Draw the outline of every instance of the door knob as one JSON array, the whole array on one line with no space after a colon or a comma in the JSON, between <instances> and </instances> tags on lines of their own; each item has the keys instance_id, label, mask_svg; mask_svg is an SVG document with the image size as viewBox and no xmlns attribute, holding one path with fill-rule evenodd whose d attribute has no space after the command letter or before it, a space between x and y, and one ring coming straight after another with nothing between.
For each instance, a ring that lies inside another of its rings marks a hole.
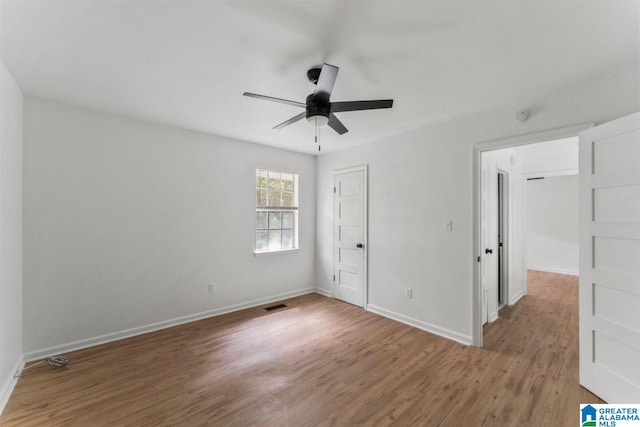
<instances>
[{"instance_id":1,"label":"door knob","mask_svg":"<svg viewBox=\"0 0 640 427\"><path fill-rule=\"evenodd\" d=\"M355 246L357 246L357 248L363 248L363 244L361 243L359 243Z\"/></svg>"},{"instance_id":2,"label":"door knob","mask_svg":"<svg viewBox=\"0 0 640 427\"><path fill-rule=\"evenodd\" d=\"M485 249L485 254L492 254L493 252L493 250L491 249L487 249L489 248Z\"/></svg>"}]
</instances>

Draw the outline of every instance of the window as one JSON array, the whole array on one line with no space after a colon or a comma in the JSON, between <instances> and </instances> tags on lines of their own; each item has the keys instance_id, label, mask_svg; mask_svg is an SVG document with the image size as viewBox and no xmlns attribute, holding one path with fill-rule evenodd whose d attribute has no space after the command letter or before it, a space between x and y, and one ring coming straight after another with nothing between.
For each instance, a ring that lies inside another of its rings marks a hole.
<instances>
[{"instance_id":1,"label":"window","mask_svg":"<svg viewBox=\"0 0 640 427\"><path fill-rule=\"evenodd\" d=\"M256 169L256 253L298 249L298 175L296 174Z\"/></svg>"}]
</instances>

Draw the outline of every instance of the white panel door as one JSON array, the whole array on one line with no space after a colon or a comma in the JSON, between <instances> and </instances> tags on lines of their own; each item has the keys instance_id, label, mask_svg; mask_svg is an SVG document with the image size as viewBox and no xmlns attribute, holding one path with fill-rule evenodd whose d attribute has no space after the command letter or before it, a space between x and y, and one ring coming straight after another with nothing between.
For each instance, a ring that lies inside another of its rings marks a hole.
<instances>
[{"instance_id":1,"label":"white panel door","mask_svg":"<svg viewBox=\"0 0 640 427\"><path fill-rule=\"evenodd\" d=\"M336 171L334 177L334 297L364 308L365 300L366 252L365 242L366 234L366 167Z\"/></svg>"},{"instance_id":2,"label":"white panel door","mask_svg":"<svg viewBox=\"0 0 640 427\"><path fill-rule=\"evenodd\" d=\"M490 159L487 155L481 154L481 266L482 308L482 322L484 324L497 318L497 283L498 282L497 257L497 165L495 161Z\"/></svg>"},{"instance_id":3,"label":"white panel door","mask_svg":"<svg viewBox=\"0 0 640 427\"><path fill-rule=\"evenodd\" d=\"M640 112L629 116L589 129L580 134L580 280L579 288L580 364L580 383L608 403L640 403Z\"/></svg>"}]
</instances>

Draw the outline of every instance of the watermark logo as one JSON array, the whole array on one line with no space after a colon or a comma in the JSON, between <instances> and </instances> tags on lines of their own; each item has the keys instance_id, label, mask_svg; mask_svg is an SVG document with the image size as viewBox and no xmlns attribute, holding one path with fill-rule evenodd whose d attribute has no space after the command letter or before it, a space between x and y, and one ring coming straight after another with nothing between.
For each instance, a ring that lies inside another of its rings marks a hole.
<instances>
[{"instance_id":1,"label":"watermark logo","mask_svg":"<svg viewBox=\"0 0 640 427\"><path fill-rule=\"evenodd\" d=\"M585 427L640 427L640 404L580 404L580 426Z\"/></svg>"}]
</instances>

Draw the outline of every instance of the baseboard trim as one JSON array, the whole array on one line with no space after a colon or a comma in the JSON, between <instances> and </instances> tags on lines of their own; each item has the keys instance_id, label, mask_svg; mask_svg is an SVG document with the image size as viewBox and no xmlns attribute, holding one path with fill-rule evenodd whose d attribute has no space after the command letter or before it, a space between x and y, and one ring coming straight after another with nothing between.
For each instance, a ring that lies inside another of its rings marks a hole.
<instances>
[{"instance_id":1,"label":"baseboard trim","mask_svg":"<svg viewBox=\"0 0 640 427\"><path fill-rule=\"evenodd\" d=\"M282 300L316 292L316 288L305 288L302 289L278 294L237 304L167 320L125 330L71 342L59 345L27 352L24 355L24 360L28 362L41 359L49 356L62 354L103 344L152 332L200 320L225 314Z\"/></svg>"},{"instance_id":2,"label":"baseboard trim","mask_svg":"<svg viewBox=\"0 0 640 427\"><path fill-rule=\"evenodd\" d=\"M24 367L25 363L24 357L20 356L16 362L11 372L9 372L9 377L5 379L2 385L0 392L0 416L8 402L10 397L19 378L15 375L22 371Z\"/></svg>"},{"instance_id":3,"label":"baseboard trim","mask_svg":"<svg viewBox=\"0 0 640 427\"><path fill-rule=\"evenodd\" d=\"M315 288L315 292L321 295L331 298L333 297L332 293L328 290L320 288Z\"/></svg>"},{"instance_id":4,"label":"baseboard trim","mask_svg":"<svg viewBox=\"0 0 640 427\"><path fill-rule=\"evenodd\" d=\"M509 303L509 305L512 305L518 302L524 295L525 294L521 291L514 296L515 297L510 298Z\"/></svg>"},{"instance_id":5,"label":"baseboard trim","mask_svg":"<svg viewBox=\"0 0 640 427\"><path fill-rule=\"evenodd\" d=\"M366 309L374 313L411 326L466 345L472 345L472 340L471 336L466 336L450 330L433 325L429 323L400 314L368 303Z\"/></svg>"},{"instance_id":6,"label":"baseboard trim","mask_svg":"<svg viewBox=\"0 0 640 427\"><path fill-rule=\"evenodd\" d=\"M577 276L579 276L579 271L560 269L542 267L530 266L526 269L530 270L534 270L538 271L554 273L561 274Z\"/></svg>"}]
</instances>

